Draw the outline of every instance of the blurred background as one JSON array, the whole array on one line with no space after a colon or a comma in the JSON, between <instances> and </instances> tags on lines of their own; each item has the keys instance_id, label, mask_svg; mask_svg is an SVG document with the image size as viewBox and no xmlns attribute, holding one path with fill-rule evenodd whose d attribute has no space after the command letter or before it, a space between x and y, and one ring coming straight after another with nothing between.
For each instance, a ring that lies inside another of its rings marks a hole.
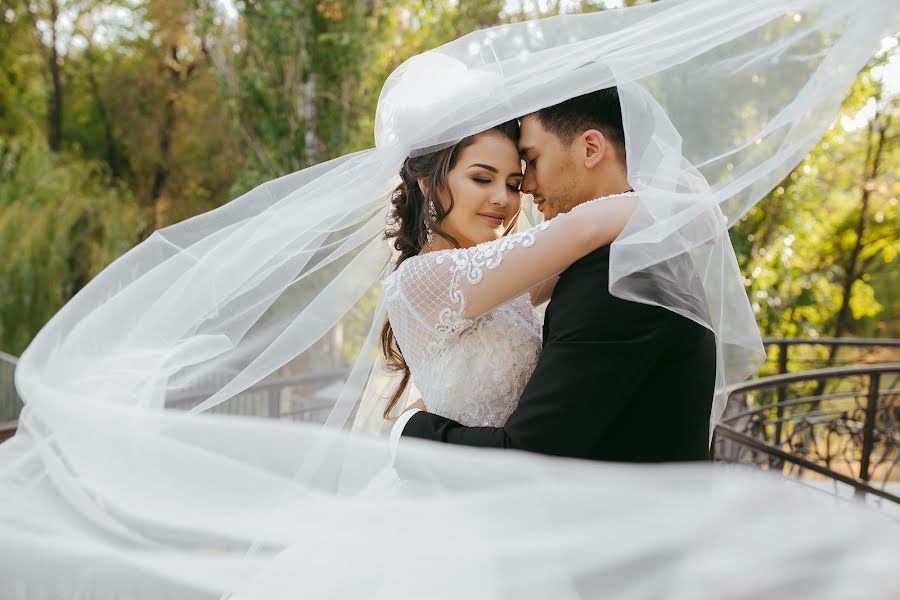
<instances>
[{"instance_id":1,"label":"blurred background","mask_svg":"<svg viewBox=\"0 0 900 600\"><path fill-rule=\"evenodd\" d=\"M481 27L552 14L595 10L635 3L434 0L430 2L363 0L118 0L2 0L0 12L0 350L18 356L49 317L105 266L156 229L223 204L264 181L339 155L372 146L374 108L384 79L405 58ZM900 54L896 39L885 39L882 51L858 77L839 116L814 151L731 232L762 335L795 337L897 337L900 332L900 271L897 267L900 125L898 97Z\"/></svg>"},{"instance_id":2,"label":"blurred background","mask_svg":"<svg viewBox=\"0 0 900 600\"><path fill-rule=\"evenodd\" d=\"M159 228L222 205L264 181L343 154L372 146L375 105L384 79L404 59L481 27L557 14L613 9L642 1L430 0L0 0L0 422L14 421L21 406L11 382L16 357L55 312L105 266ZM800 165L731 230L748 295L771 354L759 377L804 372L806 379L775 380L757 389L735 390L729 410L731 434L717 446L721 457L810 474L810 463L854 480L857 493L877 477L881 489L900 478L900 409L897 404L900 349L900 284L898 223L900 184L900 48L897 36L883 40L881 49L857 78L832 126ZM770 450L753 449L753 439Z\"/></svg>"}]
</instances>

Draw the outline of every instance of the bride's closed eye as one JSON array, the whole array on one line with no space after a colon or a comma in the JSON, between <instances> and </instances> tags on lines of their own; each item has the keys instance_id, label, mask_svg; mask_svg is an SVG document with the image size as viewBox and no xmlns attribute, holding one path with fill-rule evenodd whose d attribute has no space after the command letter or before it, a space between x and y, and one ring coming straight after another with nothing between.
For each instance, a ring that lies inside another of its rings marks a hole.
<instances>
[{"instance_id":1,"label":"bride's closed eye","mask_svg":"<svg viewBox=\"0 0 900 600\"><path fill-rule=\"evenodd\" d=\"M479 184L484 185L492 183L492 179L477 178L477 177L472 180ZM507 186L511 191L520 192L520 184L507 184Z\"/></svg>"}]
</instances>

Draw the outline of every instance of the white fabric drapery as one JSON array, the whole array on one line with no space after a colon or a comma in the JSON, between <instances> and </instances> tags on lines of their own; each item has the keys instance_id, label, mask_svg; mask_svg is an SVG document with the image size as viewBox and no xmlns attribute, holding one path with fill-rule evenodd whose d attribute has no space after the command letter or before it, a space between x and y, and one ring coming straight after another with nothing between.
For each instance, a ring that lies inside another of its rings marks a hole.
<instances>
[{"instance_id":1,"label":"white fabric drapery","mask_svg":"<svg viewBox=\"0 0 900 600\"><path fill-rule=\"evenodd\" d=\"M20 359L15 383L26 404L17 436L0 447L0 589L6 597L101 597L105 594L210 598L363 597L716 597L785 591L836 598L897 589L897 536L878 516L823 503L796 490L749 474L702 467L625 467L413 443L403 450L420 475L405 487L370 491L389 466L387 439L348 432L363 400L384 384L371 376L384 315L378 283L390 271L390 250L382 238L389 195L404 157L433 150L499 123L583 93L616 85L622 99L629 177L642 205L611 250L611 291L617 296L667 307L714 330L718 346L717 394L711 424L722 412L727 386L750 375L762 359L762 347L726 230L790 172L830 124L854 76L899 24L897 3L887 0L665 0L651 5L513 24L479 31L407 61L386 81L376 116L375 147L271 181L220 208L159 231L104 270L47 324ZM265 385L285 376L295 382L274 396Z\"/></svg>"}]
</instances>

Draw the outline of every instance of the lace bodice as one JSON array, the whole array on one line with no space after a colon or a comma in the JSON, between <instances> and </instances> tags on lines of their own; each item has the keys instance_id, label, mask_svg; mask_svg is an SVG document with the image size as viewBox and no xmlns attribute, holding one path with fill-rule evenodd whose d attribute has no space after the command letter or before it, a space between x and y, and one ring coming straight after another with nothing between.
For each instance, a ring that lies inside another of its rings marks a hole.
<instances>
[{"instance_id":1,"label":"lace bodice","mask_svg":"<svg viewBox=\"0 0 900 600\"><path fill-rule=\"evenodd\" d=\"M536 365L541 345L541 317L534 309L528 293L524 293L473 319L463 317L469 290L480 282L484 271L497 267L509 251L532 245L536 231L532 230L468 249L439 251L408 259L383 282L388 314L395 336L430 412L447 417L469 426L502 426L515 408L519 397Z\"/></svg>"}]
</instances>

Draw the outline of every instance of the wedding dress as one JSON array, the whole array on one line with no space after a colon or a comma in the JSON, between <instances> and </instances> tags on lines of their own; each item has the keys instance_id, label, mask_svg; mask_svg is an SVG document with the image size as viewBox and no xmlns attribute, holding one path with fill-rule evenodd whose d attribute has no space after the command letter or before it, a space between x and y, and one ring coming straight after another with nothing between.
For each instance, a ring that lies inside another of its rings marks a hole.
<instances>
[{"instance_id":1,"label":"wedding dress","mask_svg":"<svg viewBox=\"0 0 900 600\"><path fill-rule=\"evenodd\" d=\"M541 317L534 307L527 292L474 321L455 317L456 323L444 333L431 325L434 339L417 348L412 337L412 350L406 357L416 376L417 387L427 401L429 411L469 426L502 426L516 407L516 403L536 365L541 346ZM406 322L404 326L415 330L423 326L406 292L395 280L390 283L396 286L388 299L392 323Z\"/></svg>"},{"instance_id":2,"label":"wedding dress","mask_svg":"<svg viewBox=\"0 0 900 600\"><path fill-rule=\"evenodd\" d=\"M541 320L527 292L475 319L466 319L461 316L466 303L467 288L479 282L481 270L498 267L506 253L520 251L534 241L534 232L511 234L502 239L468 248L433 252L408 259L382 283L390 322L418 389L425 399L429 411L471 426L502 426L515 408L518 399L536 365L541 347Z\"/></svg>"}]
</instances>

